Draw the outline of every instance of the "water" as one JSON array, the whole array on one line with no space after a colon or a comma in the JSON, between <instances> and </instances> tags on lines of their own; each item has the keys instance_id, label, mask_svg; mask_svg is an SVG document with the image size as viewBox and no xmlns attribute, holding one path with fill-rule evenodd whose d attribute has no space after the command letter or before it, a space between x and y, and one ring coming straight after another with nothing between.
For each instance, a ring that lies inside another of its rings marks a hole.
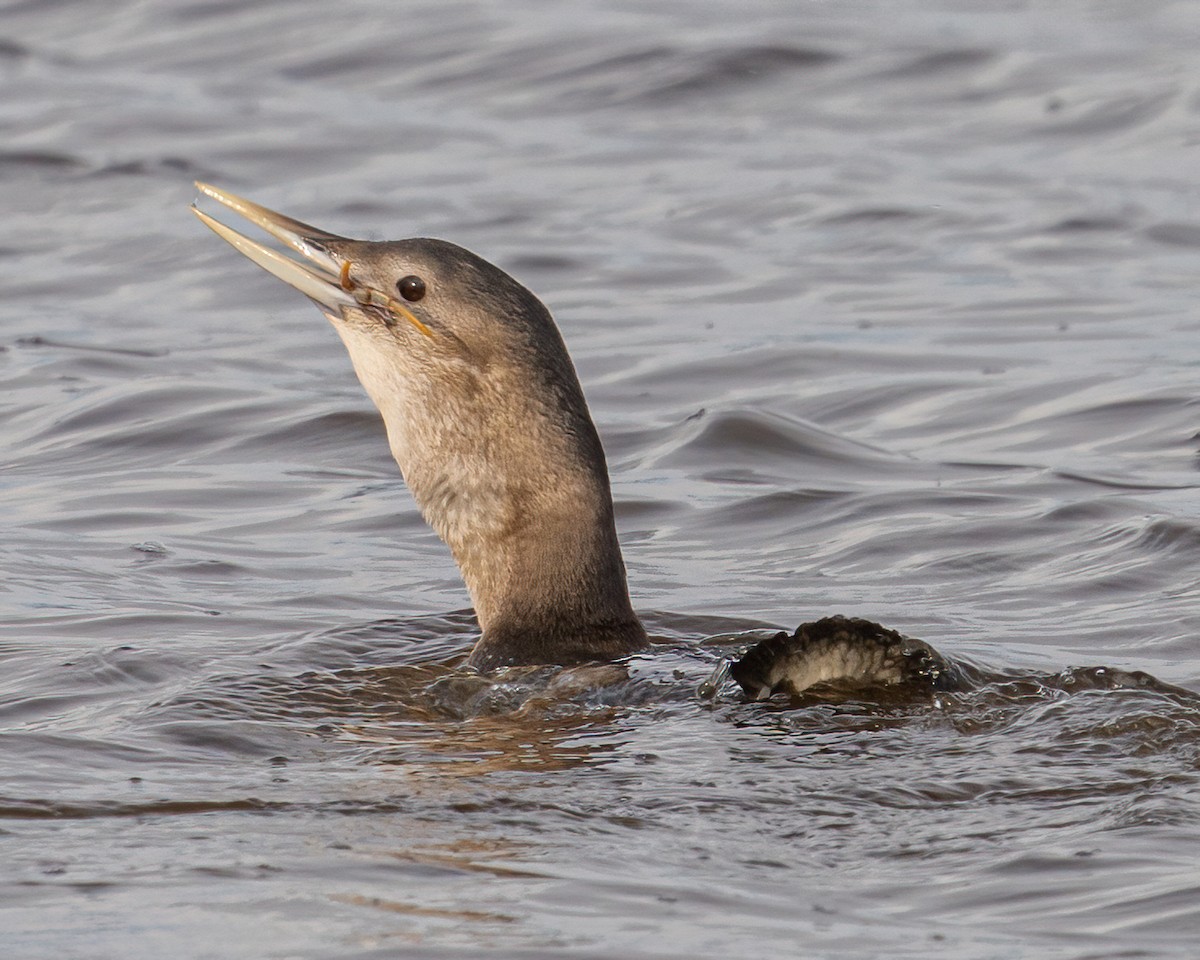
<instances>
[{"instance_id":1,"label":"water","mask_svg":"<svg viewBox=\"0 0 1200 960\"><path fill-rule=\"evenodd\" d=\"M586 956L591 957L1189 957L1200 931L1200 716L1196 401L1200 354L1194 293L1200 222L1194 165L1200 8L1186 3L781 2L554 5L120 2L108 5L11 2L0 19L0 193L5 294L0 304L4 634L0 635L0 940L5 958ZM186 212L199 177L330 229L372 238L441 235L481 252L539 291L562 325L607 448L635 602L664 648L633 663L631 681L595 686L540 674L491 688L452 670L473 636L464 592L446 551L417 516L335 335L315 310L214 239ZM924 639L987 679L969 690L927 699L745 704L727 688L711 703L694 692L728 646L700 639L838 612L870 617Z\"/></svg>"}]
</instances>

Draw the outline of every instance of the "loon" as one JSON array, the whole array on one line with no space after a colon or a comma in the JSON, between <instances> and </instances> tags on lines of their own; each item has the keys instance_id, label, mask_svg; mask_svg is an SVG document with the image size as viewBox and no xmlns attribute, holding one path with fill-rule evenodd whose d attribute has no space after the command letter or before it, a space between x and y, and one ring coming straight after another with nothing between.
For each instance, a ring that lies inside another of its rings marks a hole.
<instances>
[{"instance_id":1,"label":"loon","mask_svg":"<svg viewBox=\"0 0 1200 960\"><path fill-rule=\"evenodd\" d=\"M200 193L249 221L298 256L287 255L238 232L192 205L201 221L255 263L308 297L320 308L342 340L364 389L383 417L391 451L425 520L449 546L470 595L482 633L467 660L478 671L528 664L570 665L618 660L645 649L650 641L632 606L617 533L605 455L569 354L550 312L535 295L498 267L452 242L427 238L371 242L343 237L292 219L224 190L197 182ZM764 639L728 668L752 700L783 692L794 696L820 682L941 684L950 675L946 664L929 646L863 619L831 617Z\"/></svg>"}]
</instances>

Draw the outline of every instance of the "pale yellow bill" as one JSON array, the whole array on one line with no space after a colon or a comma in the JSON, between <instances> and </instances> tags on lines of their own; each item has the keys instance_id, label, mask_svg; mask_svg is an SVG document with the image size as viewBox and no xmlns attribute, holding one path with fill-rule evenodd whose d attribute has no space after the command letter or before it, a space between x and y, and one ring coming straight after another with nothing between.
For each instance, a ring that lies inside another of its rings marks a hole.
<instances>
[{"instance_id":1,"label":"pale yellow bill","mask_svg":"<svg viewBox=\"0 0 1200 960\"><path fill-rule=\"evenodd\" d=\"M300 254L318 269L300 261L293 260L221 223L203 212L193 202L192 210L203 223L255 263L323 306L336 311L343 307L374 305L407 320L425 336L433 337L431 329L402 304L386 294L352 281L349 276L351 263L336 258L317 245L322 240L345 240L339 236L285 216L237 195L198 181L194 184L201 193L229 208Z\"/></svg>"},{"instance_id":2,"label":"pale yellow bill","mask_svg":"<svg viewBox=\"0 0 1200 960\"><path fill-rule=\"evenodd\" d=\"M286 257L271 249L243 235L202 212L193 203L192 210L202 222L244 255L270 273L320 304L335 309L345 306L356 306L358 302L351 294L341 289L335 277L320 273L299 262Z\"/></svg>"}]
</instances>

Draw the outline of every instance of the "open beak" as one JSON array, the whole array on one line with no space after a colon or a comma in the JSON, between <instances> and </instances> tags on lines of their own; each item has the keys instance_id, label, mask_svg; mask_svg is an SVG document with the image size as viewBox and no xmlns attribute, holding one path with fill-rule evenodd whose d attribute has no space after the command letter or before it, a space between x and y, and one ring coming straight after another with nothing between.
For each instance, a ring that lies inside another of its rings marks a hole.
<instances>
[{"instance_id":1,"label":"open beak","mask_svg":"<svg viewBox=\"0 0 1200 960\"><path fill-rule=\"evenodd\" d=\"M193 203L192 210L203 223L255 263L309 297L333 318L341 316L344 308L378 307L388 316L404 317L426 336L432 336L431 330L404 306L386 294L356 282L350 276L351 264L349 260L332 252L323 241L343 241L347 239L285 216L238 196L198 181L195 186L203 194L242 216L301 255L305 260L292 259L271 248L249 238L204 213Z\"/></svg>"}]
</instances>

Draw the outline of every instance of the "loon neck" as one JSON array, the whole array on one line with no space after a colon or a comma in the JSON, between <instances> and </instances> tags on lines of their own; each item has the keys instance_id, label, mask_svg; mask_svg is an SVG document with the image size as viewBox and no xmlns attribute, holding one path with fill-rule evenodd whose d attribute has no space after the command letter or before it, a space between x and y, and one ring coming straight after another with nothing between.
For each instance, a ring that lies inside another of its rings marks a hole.
<instances>
[{"instance_id":1,"label":"loon neck","mask_svg":"<svg viewBox=\"0 0 1200 960\"><path fill-rule=\"evenodd\" d=\"M399 378L377 362L377 353L350 332L341 332L362 383L384 417L391 450L426 521L449 546L471 596L483 634L469 661L480 669L513 664L598 662L626 655L644 645L647 637L633 610L616 529L606 458L569 359L548 369L556 375L493 363L485 369L460 367L450 389L444 380Z\"/></svg>"},{"instance_id":2,"label":"loon neck","mask_svg":"<svg viewBox=\"0 0 1200 960\"><path fill-rule=\"evenodd\" d=\"M647 637L630 604L624 567L613 522L610 501L600 517L577 513L565 516L541 515L491 548L480 564L459 561L483 632L470 657L470 664L481 669L514 664L556 663L563 664L616 659L644 646Z\"/></svg>"}]
</instances>

